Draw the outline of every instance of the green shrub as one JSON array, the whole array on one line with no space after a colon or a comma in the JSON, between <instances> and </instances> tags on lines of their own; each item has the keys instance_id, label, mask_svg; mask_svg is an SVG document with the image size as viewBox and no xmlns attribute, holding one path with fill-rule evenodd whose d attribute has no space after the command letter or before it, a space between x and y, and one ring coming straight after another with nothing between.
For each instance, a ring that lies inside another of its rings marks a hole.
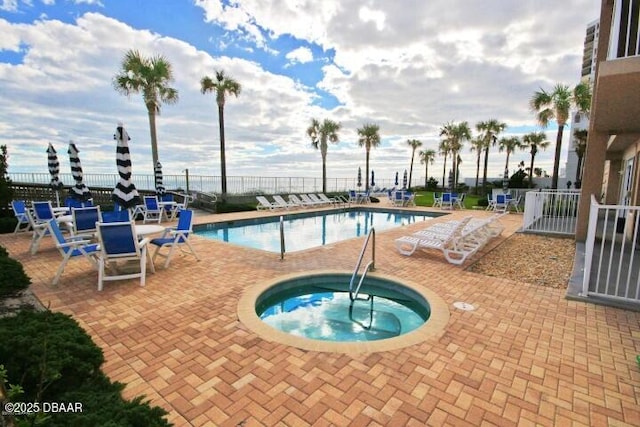
<instances>
[{"instance_id":1,"label":"green shrub","mask_svg":"<svg viewBox=\"0 0 640 427\"><path fill-rule=\"evenodd\" d=\"M59 313L45 312L21 312L14 317L0 319L0 359L4 362L7 373L7 383L21 387L23 392L18 399L25 402L49 402L82 403L82 413L50 413L46 420L46 426L169 426L168 422L163 418L166 413L162 408L150 406L141 396L128 402L120 396L124 385L120 383L113 383L101 372L100 367L104 360L101 349L95 345L86 332L69 316ZM23 415L15 418L26 423L37 421L36 416Z\"/></svg>"},{"instance_id":2,"label":"green shrub","mask_svg":"<svg viewBox=\"0 0 640 427\"><path fill-rule=\"evenodd\" d=\"M237 204L219 201L218 201L215 206L217 213L226 213L237 212L252 211L256 210L256 204Z\"/></svg>"},{"instance_id":3,"label":"green shrub","mask_svg":"<svg viewBox=\"0 0 640 427\"><path fill-rule=\"evenodd\" d=\"M23 290L28 288L31 282L29 277L25 273L22 264L6 255L6 250L3 249L5 256L0 256L0 298L14 295Z\"/></svg>"},{"instance_id":4,"label":"green shrub","mask_svg":"<svg viewBox=\"0 0 640 427\"><path fill-rule=\"evenodd\" d=\"M17 219L14 217L0 217L0 234L13 233L14 230L17 224Z\"/></svg>"},{"instance_id":5,"label":"green shrub","mask_svg":"<svg viewBox=\"0 0 640 427\"><path fill-rule=\"evenodd\" d=\"M4 247L0 246L0 258L4 257L8 257L9 256L7 251Z\"/></svg>"},{"instance_id":6,"label":"green shrub","mask_svg":"<svg viewBox=\"0 0 640 427\"><path fill-rule=\"evenodd\" d=\"M489 203L487 198L479 198L477 202L477 206L483 207L487 207Z\"/></svg>"}]
</instances>

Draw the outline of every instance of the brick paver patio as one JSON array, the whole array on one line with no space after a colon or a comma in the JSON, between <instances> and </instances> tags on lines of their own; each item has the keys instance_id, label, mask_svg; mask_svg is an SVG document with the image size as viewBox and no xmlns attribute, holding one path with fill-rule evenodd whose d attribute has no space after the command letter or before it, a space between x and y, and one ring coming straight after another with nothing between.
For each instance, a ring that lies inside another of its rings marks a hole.
<instances>
[{"instance_id":1,"label":"brick paver patio","mask_svg":"<svg viewBox=\"0 0 640 427\"><path fill-rule=\"evenodd\" d=\"M73 315L105 352L105 372L114 380L125 382L127 397L143 394L170 412L168 418L177 426L328 425L344 426L395 425L500 425L590 425L640 426L640 373L634 357L640 353L640 313L565 300L564 291L475 274L447 264L438 252L418 252L408 258L397 253L392 240L426 226L419 223L377 234L376 271L426 287L440 296L449 306L450 320L440 336L406 348L379 353L341 354L307 351L275 343L257 335L238 321L237 304L244 291L254 285L286 274L327 269L351 271L362 246L362 238L290 254L281 262L278 254L244 248L194 236L193 241L202 261L185 256L176 257L167 271L158 266L156 274L148 275L145 289L136 280L107 283L103 292L97 292L97 275L85 260L71 260L57 287L49 285L61 258L48 237L36 256L28 254L29 235L0 235L0 244L22 263L33 282L32 291L51 309ZM512 214L503 222L508 228L491 246L498 244L520 227L522 216ZM243 214L198 216L197 223L237 218ZM475 305L476 311L463 311L452 307L457 300ZM468 212L451 214L459 218Z\"/></svg>"}]
</instances>

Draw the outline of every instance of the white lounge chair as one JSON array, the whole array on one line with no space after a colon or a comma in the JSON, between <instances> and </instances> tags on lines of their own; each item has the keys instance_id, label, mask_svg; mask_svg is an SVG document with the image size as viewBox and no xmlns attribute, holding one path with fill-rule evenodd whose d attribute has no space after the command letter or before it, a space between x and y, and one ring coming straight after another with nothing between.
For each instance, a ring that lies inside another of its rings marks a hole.
<instances>
[{"instance_id":1,"label":"white lounge chair","mask_svg":"<svg viewBox=\"0 0 640 427\"><path fill-rule=\"evenodd\" d=\"M323 200L319 198L316 194L310 193L306 195L311 201L315 203L319 206L325 206L333 204L331 203L333 202Z\"/></svg>"},{"instance_id":2,"label":"white lounge chair","mask_svg":"<svg viewBox=\"0 0 640 427\"><path fill-rule=\"evenodd\" d=\"M282 196L278 195L274 195L273 197L275 204L282 208L287 209L298 207L298 205L290 202L287 202Z\"/></svg>"},{"instance_id":3,"label":"white lounge chair","mask_svg":"<svg viewBox=\"0 0 640 427\"><path fill-rule=\"evenodd\" d=\"M306 204L310 206L320 206L324 205L324 202L315 201L311 199L308 195L304 194L300 194L299 196L302 201Z\"/></svg>"},{"instance_id":4,"label":"white lounge chair","mask_svg":"<svg viewBox=\"0 0 640 427\"><path fill-rule=\"evenodd\" d=\"M302 200L301 199L301 198L294 194L292 194L288 196L289 200L289 203L302 207L309 207L315 205L312 203L308 203Z\"/></svg>"},{"instance_id":5,"label":"white lounge chair","mask_svg":"<svg viewBox=\"0 0 640 427\"><path fill-rule=\"evenodd\" d=\"M257 210L271 210L283 208L277 204L270 201L264 196L256 196L257 202L258 200Z\"/></svg>"},{"instance_id":6,"label":"white lounge chair","mask_svg":"<svg viewBox=\"0 0 640 427\"><path fill-rule=\"evenodd\" d=\"M452 230L448 235L428 234L426 231L420 234L416 234L399 238L395 241L396 247L401 254L406 256L410 256L418 249L431 249L440 250L448 262L455 265L460 265L464 263L468 257L474 253L483 246L476 242L470 235L471 231L467 232L462 231L471 218L467 217L456 226Z\"/></svg>"},{"instance_id":7,"label":"white lounge chair","mask_svg":"<svg viewBox=\"0 0 640 427\"><path fill-rule=\"evenodd\" d=\"M337 204L341 202L336 198L331 198L326 195L323 193L318 193L316 196L322 201L323 201L328 204L336 205ZM342 201L343 203L345 202L343 201Z\"/></svg>"}]
</instances>

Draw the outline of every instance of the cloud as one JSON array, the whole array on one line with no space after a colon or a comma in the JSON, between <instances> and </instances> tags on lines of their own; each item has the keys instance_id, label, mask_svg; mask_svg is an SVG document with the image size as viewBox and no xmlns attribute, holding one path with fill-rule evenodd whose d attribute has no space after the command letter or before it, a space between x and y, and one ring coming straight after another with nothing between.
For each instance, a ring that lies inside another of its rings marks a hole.
<instances>
[{"instance_id":1,"label":"cloud","mask_svg":"<svg viewBox=\"0 0 640 427\"><path fill-rule=\"evenodd\" d=\"M585 27L597 14L597 5L587 6L576 0L562 6L573 14L548 13L556 7L554 1L518 2L404 1L401 8L392 2L343 0L277 2L253 0L233 1L195 0L204 28L221 32L219 37L206 33L202 45L137 27L103 13L84 13L73 22L44 19L18 24L0 18L0 50L21 56L15 63L0 62L0 144L9 144L11 170L46 171L46 145L51 140L59 151L71 138L81 147L84 173L115 173L113 133L117 122L123 119L130 135L134 173L152 173L147 113L140 94L125 98L114 91L111 81L125 52L133 46L145 55L164 54L173 65L180 102L163 108L157 120L160 156L166 174L178 173L188 167L192 174L219 175L218 115L214 96L200 94L199 79L221 69L243 84L239 98L229 97L224 109L228 175L321 176L321 153L313 149L305 132L311 118L329 118L341 122L340 142L329 147L327 168L330 177L354 177L358 166L364 167L365 150L357 146L356 128L370 122L379 124L383 143L371 153L371 165L381 181L409 167L411 151L406 145L406 139L421 139L424 149L437 149L439 128L448 121L468 121L473 128L478 121L495 118L508 123L507 133L521 134L538 129L527 102L535 90L560 82L571 84L578 82ZM466 145L463 149L462 175L475 177L475 156ZM300 83L294 69L317 66L317 83ZM504 167L505 154L492 149L489 173L497 176ZM536 156L536 165L550 171L554 155L552 147ZM338 99L338 106L328 109L318 106L318 97L325 92ZM529 161L528 151L511 155L513 168L521 160ZM280 56L283 63L300 64L286 70L269 62ZM442 157L429 170L435 178L442 174ZM414 178L419 180L425 169L414 165ZM555 142L555 129L546 132L550 140ZM332 56L326 63L320 58L331 50ZM569 130L565 132L564 148L568 147ZM260 52L269 52L269 59L260 56ZM3 7L18 3L3 1Z\"/></svg>"},{"instance_id":2,"label":"cloud","mask_svg":"<svg viewBox=\"0 0 640 427\"><path fill-rule=\"evenodd\" d=\"M295 49L291 51L285 55L286 59L290 61L290 64L301 63L305 63L313 61L313 54L310 48L300 46L300 47Z\"/></svg>"}]
</instances>

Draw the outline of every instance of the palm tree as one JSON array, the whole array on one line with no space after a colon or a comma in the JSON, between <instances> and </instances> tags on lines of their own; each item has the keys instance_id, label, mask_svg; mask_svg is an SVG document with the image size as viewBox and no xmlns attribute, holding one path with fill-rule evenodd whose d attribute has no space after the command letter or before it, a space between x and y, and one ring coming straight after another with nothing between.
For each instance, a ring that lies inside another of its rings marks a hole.
<instances>
[{"instance_id":1,"label":"palm tree","mask_svg":"<svg viewBox=\"0 0 640 427\"><path fill-rule=\"evenodd\" d=\"M576 129L574 132L574 147L578 160L576 174L575 178L576 188L580 187L582 177L583 159L586 152L587 141L588 135L588 130L584 129Z\"/></svg>"},{"instance_id":2,"label":"palm tree","mask_svg":"<svg viewBox=\"0 0 640 427\"><path fill-rule=\"evenodd\" d=\"M160 114L160 105L165 104L176 104L179 98L177 89L170 87L169 84L174 80L172 66L170 62L162 55L158 55L150 57L144 57L138 50L129 50L124 56L119 73L115 75L113 82L115 90L124 95L129 96L133 93L141 93L148 113L151 141L153 168L159 161L156 126L156 116Z\"/></svg>"},{"instance_id":3,"label":"palm tree","mask_svg":"<svg viewBox=\"0 0 640 427\"><path fill-rule=\"evenodd\" d=\"M480 165L481 159L481 155L484 150L485 146L485 141L479 136L478 136L471 140L471 144L470 151L476 151L477 156L476 175L475 185L476 193L478 192L479 174Z\"/></svg>"},{"instance_id":4,"label":"palm tree","mask_svg":"<svg viewBox=\"0 0 640 427\"><path fill-rule=\"evenodd\" d=\"M543 132L532 132L523 136L523 148L529 147L530 149L531 160L529 170L529 188L533 188L532 180L534 171L534 160L539 148L546 149L550 145L550 141L547 140L547 135Z\"/></svg>"},{"instance_id":5,"label":"palm tree","mask_svg":"<svg viewBox=\"0 0 640 427\"><path fill-rule=\"evenodd\" d=\"M432 164L435 162L436 151L432 149L427 150L422 150L419 152L420 162L425 164L425 190L427 189L428 183L428 169L429 163Z\"/></svg>"},{"instance_id":6,"label":"palm tree","mask_svg":"<svg viewBox=\"0 0 640 427\"><path fill-rule=\"evenodd\" d=\"M444 190L446 187L446 170L447 158L450 151L450 144L449 140L445 139L444 139L440 141L438 149L439 149L439 154L444 156L443 172L442 179L442 189Z\"/></svg>"},{"instance_id":7,"label":"palm tree","mask_svg":"<svg viewBox=\"0 0 640 427\"><path fill-rule=\"evenodd\" d=\"M489 150L491 146L497 145L498 135L505 130L507 126L506 123L500 122L496 119L490 119L490 120L477 123L476 128L480 133L480 137L484 142L484 150L485 154L484 159L483 182L483 194L486 194L487 174L489 154Z\"/></svg>"},{"instance_id":8,"label":"palm tree","mask_svg":"<svg viewBox=\"0 0 640 427\"><path fill-rule=\"evenodd\" d=\"M463 143L471 138L471 132L467 121L456 124L451 122L446 124L441 128L440 135L442 137L449 142L449 149L452 155L453 163L453 186L452 190L455 191L458 179L458 163L460 163L459 152L461 150Z\"/></svg>"},{"instance_id":9,"label":"palm tree","mask_svg":"<svg viewBox=\"0 0 640 427\"><path fill-rule=\"evenodd\" d=\"M311 124L307 130L307 135L311 138L312 146L317 149L320 149L322 160L322 187L323 193L326 193L326 159L328 146L327 142L338 143L338 132L341 126L339 123L326 119L321 123L316 119L312 119Z\"/></svg>"},{"instance_id":10,"label":"palm tree","mask_svg":"<svg viewBox=\"0 0 640 427\"><path fill-rule=\"evenodd\" d=\"M366 160L365 177L369 177L369 165L370 151L372 147L377 147L381 141L379 133L379 126L376 124L365 124L362 128L356 129L359 136L358 142L360 147L364 146L366 151ZM366 179L365 191L369 190L369 179Z\"/></svg>"},{"instance_id":11,"label":"palm tree","mask_svg":"<svg viewBox=\"0 0 640 427\"><path fill-rule=\"evenodd\" d=\"M556 190L558 182L559 163L560 161L563 131L569 116L569 111L572 105L576 106L580 112L588 113L590 107L591 95L591 91L588 84L581 82L571 91L568 85L560 84L556 84L552 92L548 92L542 89L535 92L530 101L530 107L537 115L537 120L542 127L546 128L551 120L556 120L558 127L555 152L554 165L552 179L552 188Z\"/></svg>"},{"instance_id":12,"label":"palm tree","mask_svg":"<svg viewBox=\"0 0 640 427\"><path fill-rule=\"evenodd\" d=\"M517 149L522 148L522 143L520 139L516 136L512 136L510 137L504 137L499 140L499 152L506 151L507 154L505 166L505 174L508 174L508 165L511 152L512 153Z\"/></svg>"},{"instance_id":13,"label":"palm tree","mask_svg":"<svg viewBox=\"0 0 640 427\"><path fill-rule=\"evenodd\" d=\"M414 159L416 149L422 146L422 142L418 140L414 139L406 141L407 145L411 147L412 148L412 152L410 168L409 177L409 183L408 187L411 188L412 180L412 174Z\"/></svg>"},{"instance_id":14,"label":"palm tree","mask_svg":"<svg viewBox=\"0 0 640 427\"><path fill-rule=\"evenodd\" d=\"M223 71L215 71L215 80L205 75L201 80L201 93L205 94L209 92L215 92L218 109L220 144L221 172L221 183L222 199L224 200L227 192L225 142L224 125L224 107L226 100L226 94L237 96L241 93L241 86L237 81L230 77L225 75Z\"/></svg>"}]
</instances>

